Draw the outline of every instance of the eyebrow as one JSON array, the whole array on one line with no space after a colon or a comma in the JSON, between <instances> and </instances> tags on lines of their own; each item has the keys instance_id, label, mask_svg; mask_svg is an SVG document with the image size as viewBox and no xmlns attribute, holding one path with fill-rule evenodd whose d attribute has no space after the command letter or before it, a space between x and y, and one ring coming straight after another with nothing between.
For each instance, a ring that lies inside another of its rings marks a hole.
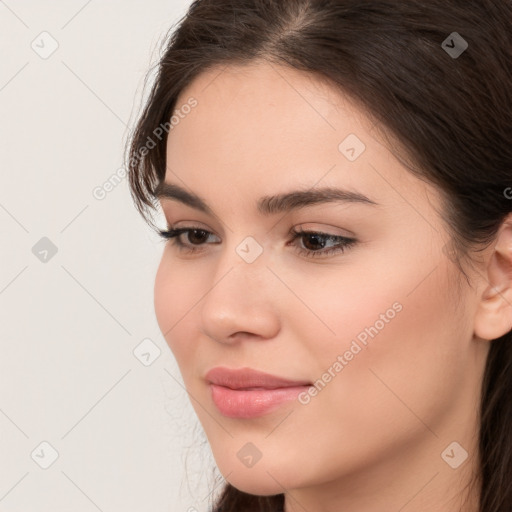
<instances>
[{"instance_id":1,"label":"eyebrow","mask_svg":"<svg viewBox=\"0 0 512 512\"><path fill-rule=\"evenodd\" d=\"M329 187L323 187L312 189L298 190L276 195L266 196L260 198L257 204L257 209L260 214L265 215L270 215L287 212L317 204L337 202L358 203L376 206L379 204L358 192ZM173 184L163 181L158 184L152 195L158 199L170 199L178 201L190 207L210 215L215 216L213 212L204 199L197 195L188 191L176 184Z\"/></svg>"}]
</instances>

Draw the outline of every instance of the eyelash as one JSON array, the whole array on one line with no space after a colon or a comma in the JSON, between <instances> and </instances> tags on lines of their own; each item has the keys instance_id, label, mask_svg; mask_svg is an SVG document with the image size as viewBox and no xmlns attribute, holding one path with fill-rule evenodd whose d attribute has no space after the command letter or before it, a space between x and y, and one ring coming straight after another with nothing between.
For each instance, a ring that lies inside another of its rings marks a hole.
<instances>
[{"instance_id":1,"label":"eyelash","mask_svg":"<svg viewBox=\"0 0 512 512\"><path fill-rule=\"evenodd\" d=\"M339 241L336 247L325 250L315 251L308 249L297 248L299 254L310 258L323 257L343 252L357 243L357 239L339 236L313 231L293 230L289 233L293 235L292 242L299 238L306 236L311 236L315 235L327 241ZM179 250L189 254L196 253L200 250L196 248L191 248L179 239L180 234L188 233L192 231L196 231L209 234L213 234L204 229L196 227L189 227L183 228L164 230L159 230L158 233L161 238L167 241L172 241L173 245Z\"/></svg>"}]
</instances>

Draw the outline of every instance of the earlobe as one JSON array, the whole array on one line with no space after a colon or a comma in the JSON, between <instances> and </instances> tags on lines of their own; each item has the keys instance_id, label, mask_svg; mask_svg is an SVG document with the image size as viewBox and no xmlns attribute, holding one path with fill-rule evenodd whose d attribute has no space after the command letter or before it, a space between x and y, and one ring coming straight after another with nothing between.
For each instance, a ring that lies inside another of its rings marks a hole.
<instances>
[{"instance_id":1,"label":"earlobe","mask_svg":"<svg viewBox=\"0 0 512 512\"><path fill-rule=\"evenodd\" d=\"M482 339L490 340L497 339L512 330L512 215L509 215L499 229L494 249L489 258L486 271L481 277L486 280L486 285L475 315L475 323L474 327L475 335Z\"/></svg>"}]
</instances>

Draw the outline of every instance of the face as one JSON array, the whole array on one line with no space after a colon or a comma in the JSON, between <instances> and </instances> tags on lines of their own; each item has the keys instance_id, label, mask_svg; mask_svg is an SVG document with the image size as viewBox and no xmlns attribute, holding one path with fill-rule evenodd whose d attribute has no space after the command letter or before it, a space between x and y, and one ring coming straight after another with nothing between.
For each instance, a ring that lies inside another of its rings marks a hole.
<instances>
[{"instance_id":1,"label":"face","mask_svg":"<svg viewBox=\"0 0 512 512\"><path fill-rule=\"evenodd\" d=\"M236 487L251 494L269 495L345 481L372 471L376 485L390 476L415 470L429 476L446 465L439 454L454 440L467 448L482 371L482 346L472 340L472 304L468 290L453 285L457 270L442 248L449 238L439 216L440 192L407 171L379 138L375 126L357 106L339 92L301 72L276 65L257 63L248 66L211 70L200 76L181 94L176 109L195 97L197 103L168 134L166 181L200 197L211 211L205 211L172 197L159 199L169 227L195 229L166 242L155 283L155 309L159 326L176 359L193 406L204 429L221 473ZM288 399L277 400L278 391L215 393L205 374L213 368L253 369L309 386L283 391ZM347 191L353 200L333 198L290 209L277 208L279 202L261 199L299 191L311 192L328 187ZM295 237L294 231L310 232ZM368 200L355 200L356 193Z\"/></svg>"}]
</instances>

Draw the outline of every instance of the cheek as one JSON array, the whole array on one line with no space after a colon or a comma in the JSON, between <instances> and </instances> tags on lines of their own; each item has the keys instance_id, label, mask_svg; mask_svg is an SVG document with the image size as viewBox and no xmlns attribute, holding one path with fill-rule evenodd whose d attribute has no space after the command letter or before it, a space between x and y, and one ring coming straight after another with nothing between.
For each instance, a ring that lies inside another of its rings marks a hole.
<instances>
[{"instance_id":1,"label":"cheek","mask_svg":"<svg viewBox=\"0 0 512 512\"><path fill-rule=\"evenodd\" d=\"M433 275L411 293L418 274L411 268L395 272L393 283L373 280L372 291L339 294L323 282L322 293L307 293L306 288L296 288L297 293L336 333L335 337L311 314L296 315L296 330L291 337L301 341L298 347L302 369L307 368L318 390L308 403L297 404L292 421L284 421L268 440L262 436L260 442L266 451L279 453L279 463L266 469L284 482L287 476L282 467L307 467L312 474L328 477L343 471L352 471L415 446L424 438L435 444L439 440L429 429L440 434L442 420L447 417L464 387L465 361L461 356L466 332L459 332L446 283L440 273ZM341 370L334 363L348 351L351 359L346 358ZM366 344L361 341L360 333L366 334ZM288 359L282 353L283 361L293 361L288 352ZM326 294L332 299L322 302ZM380 317L381 313L388 319L387 323ZM355 278L352 290L357 290Z\"/></svg>"},{"instance_id":2,"label":"cheek","mask_svg":"<svg viewBox=\"0 0 512 512\"><path fill-rule=\"evenodd\" d=\"M181 367L183 359L187 357L187 349L192 351L194 339L189 325L188 334L188 341L183 338L183 333L192 309L201 295L194 291L195 280L190 278L190 274L169 258L165 249L155 277L154 290L154 308L156 317L160 330L178 363Z\"/></svg>"},{"instance_id":3,"label":"cheek","mask_svg":"<svg viewBox=\"0 0 512 512\"><path fill-rule=\"evenodd\" d=\"M356 277L351 284L346 281L347 289L354 290L349 299L339 295L334 305L326 302L321 310L327 323L336 331L336 337L324 338L323 343L310 343L311 358L317 362L316 378L320 378L320 391L307 407L318 408L316 414L337 415L335 423L353 438L376 440L375 421L379 422L379 436L393 438L400 435L397 424L417 433L424 433L425 427L422 421L433 428L456 400L463 387L466 366L464 354L467 325L462 332L441 267L415 289L418 279L417 269L426 267L390 270L393 281L367 277L374 284L363 292L356 285ZM335 293L324 287L324 292L334 298ZM330 378L329 369L335 377Z\"/></svg>"},{"instance_id":4,"label":"cheek","mask_svg":"<svg viewBox=\"0 0 512 512\"><path fill-rule=\"evenodd\" d=\"M176 294L171 294L171 285L170 272L165 267L164 259L166 255L164 254L161 260L155 277L154 288L154 308L156 317L160 330L167 340L166 332L172 327L172 317L175 305L173 302L173 298Z\"/></svg>"}]
</instances>

